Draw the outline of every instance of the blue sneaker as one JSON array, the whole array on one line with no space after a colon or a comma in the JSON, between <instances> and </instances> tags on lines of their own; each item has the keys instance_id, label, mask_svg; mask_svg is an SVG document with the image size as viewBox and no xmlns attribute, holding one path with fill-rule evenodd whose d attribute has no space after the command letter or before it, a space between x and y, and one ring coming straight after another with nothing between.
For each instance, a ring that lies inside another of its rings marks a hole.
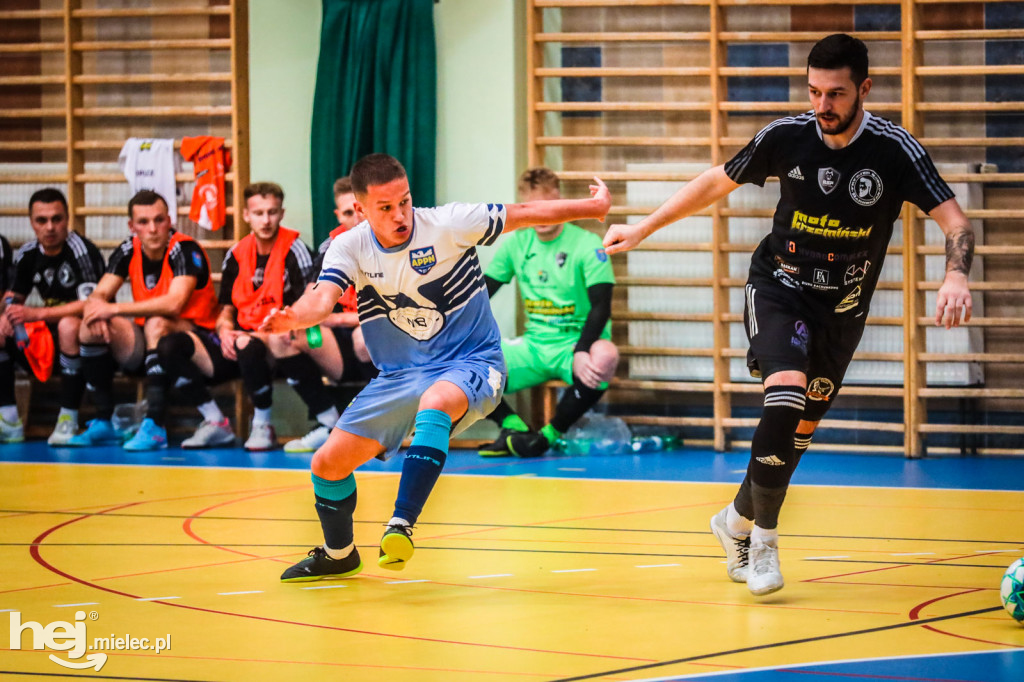
<instances>
[{"instance_id":1,"label":"blue sneaker","mask_svg":"<svg viewBox=\"0 0 1024 682\"><path fill-rule=\"evenodd\" d=\"M149 451L167 448L167 434L165 428L157 425L151 418L145 418L142 422L138 430L132 438L123 444L124 449L130 451Z\"/></svg>"},{"instance_id":2,"label":"blue sneaker","mask_svg":"<svg viewBox=\"0 0 1024 682\"><path fill-rule=\"evenodd\" d=\"M70 437L63 446L70 447L88 447L108 445L120 445L123 440L123 432L114 428L110 420L94 419L87 422L87 428L81 433Z\"/></svg>"}]
</instances>

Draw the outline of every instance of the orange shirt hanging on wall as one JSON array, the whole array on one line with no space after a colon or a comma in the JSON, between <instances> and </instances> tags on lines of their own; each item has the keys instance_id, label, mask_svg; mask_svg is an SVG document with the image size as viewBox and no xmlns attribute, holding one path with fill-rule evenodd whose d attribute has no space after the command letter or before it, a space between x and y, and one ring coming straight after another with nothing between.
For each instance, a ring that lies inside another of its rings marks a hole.
<instances>
[{"instance_id":1,"label":"orange shirt hanging on wall","mask_svg":"<svg viewBox=\"0 0 1024 682\"><path fill-rule=\"evenodd\" d=\"M181 156L194 164L196 183L193 194L189 218L208 230L220 230L226 222L226 200L224 184L224 174L231 164L230 154L224 147L224 138L211 136L184 137L181 144Z\"/></svg>"}]
</instances>

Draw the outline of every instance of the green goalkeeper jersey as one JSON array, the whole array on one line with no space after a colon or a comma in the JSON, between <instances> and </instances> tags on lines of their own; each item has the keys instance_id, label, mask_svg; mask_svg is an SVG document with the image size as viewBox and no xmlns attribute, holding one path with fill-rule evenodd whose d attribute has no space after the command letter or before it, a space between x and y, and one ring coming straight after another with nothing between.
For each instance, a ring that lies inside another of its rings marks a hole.
<instances>
[{"instance_id":1,"label":"green goalkeeper jersey","mask_svg":"<svg viewBox=\"0 0 1024 682\"><path fill-rule=\"evenodd\" d=\"M614 284L613 268L598 236L570 223L566 223L557 238L547 242L541 241L533 229L518 230L504 238L486 271L486 275L502 283L509 283L516 276L526 315L526 333L532 336L562 339L566 336L579 337L591 308L587 292L588 287L603 283ZM602 338L610 338L610 321L602 333Z\"/></svg>"}]
</instances>

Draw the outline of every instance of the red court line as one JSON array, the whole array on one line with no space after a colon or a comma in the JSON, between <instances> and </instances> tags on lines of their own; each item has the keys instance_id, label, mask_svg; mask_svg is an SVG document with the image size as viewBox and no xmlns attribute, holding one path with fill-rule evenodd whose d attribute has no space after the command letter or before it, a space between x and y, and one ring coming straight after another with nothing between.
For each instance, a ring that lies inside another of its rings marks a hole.
<instances>
[{"instance_id":1,"label":"red court line","mask_svg":"<svg viewBox=\"0 0 1024 682\"><path fill-rule=\"evenodd\" d=\"M980 553L941 558L926 561L902 563L884 567L827 576L821 576L817 578L808 579L800 582L816 582L830 580L834 578L845 577L895 569L918 566L926 566L935 564L963 559L980 557L994 554L993 553Z\"/></svg>"},{"instance_id":2,"label":"red court line","mask_svg":"<svg viewBox=\"0 0 1024 682\"><path fill-rule=\"evenodd\" d=\"M263 558L255 554L244 552L213 543L207 541L192 531L192 522L213 510L222 507L254 499L273 495L290 490L296 490L307 486L300 487L295 487L285 490L275 490L227 500L205 508L190 515L182 524L182 528L186 535L203 544L215 546L218 549L243 556Z\"/></svg>"},{"instance_id":3,"label":"red court line","mask_svg":"<svg viewBox=\"0 0 1024 682\"><path fill-rule=\"evenodd\" d=\"M534 648L470 642L362 630L246 614L205 608L186 604L157 600L148 603L207 613L280 624L398 639L444 644L536 653L646 662L654 662L654 659L540 649ZM45 539L55 531L82 520L91 518L96 515L91 514L67 520L44 531L33 541L30 552L34 560L43 567L58 575L88 587L135 600L140 597L122 591L100 585L62 570L46 561L41 555L40 549ZM145 503L141 501L111 507L108 511L113 511Z\"/></svg>"},{"instance_id":4,"label":"red court line","mask_svg":"<svg viewBox=\"0 0 1024 682\"><path fill-rule=\"evenodd\" d=\"M911 620L918 620L920 616L920 612L926 607L939 601L980 591L982 589L969 589L962 591L945 595L924 602L912 608L908 615ZM939 634L966 640L989 644L1014 648L1019 648L1018 645L1002 642L998 642L976 638L945 631L930 625L925 625L924 628Z\"/></svg>"}]
</instances>

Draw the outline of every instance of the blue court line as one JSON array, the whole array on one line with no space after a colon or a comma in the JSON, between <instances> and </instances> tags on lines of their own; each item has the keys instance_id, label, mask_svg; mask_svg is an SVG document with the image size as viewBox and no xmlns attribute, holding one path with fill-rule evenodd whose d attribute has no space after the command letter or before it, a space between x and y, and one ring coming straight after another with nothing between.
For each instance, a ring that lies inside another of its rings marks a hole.
<instances>
[{"instance_id":1,"label":"blue court line","mask_svg":"<svg viewBox=\"0 0 1024 682\"><path fill-rule=\"evenodd\" d=\"M481 458L473 451L453 450L444 469L446 473L506 476L531 476L592 479L739 483L743 478L750 454L740 451L725 453L696 449L682 449L654 453L589 456L552 456L534 459L502 458ZM940 457L911 460L898 455L817 453L812 450L804 456L794 478L794 484L810 485L997 490L1024 491L1024 457ZM42 441L0 445L0 462L50 462L54 463L285 469L308 470L311 454L288 454L280 450L262 453L249 453L240 448L200 450L183 450L176 448L154 452L132 453L113 447L79 448L50 448ZM371 459L360 471L399 472L403 458L399 456L387 462Z\"/></svg>"}]
</instances>

